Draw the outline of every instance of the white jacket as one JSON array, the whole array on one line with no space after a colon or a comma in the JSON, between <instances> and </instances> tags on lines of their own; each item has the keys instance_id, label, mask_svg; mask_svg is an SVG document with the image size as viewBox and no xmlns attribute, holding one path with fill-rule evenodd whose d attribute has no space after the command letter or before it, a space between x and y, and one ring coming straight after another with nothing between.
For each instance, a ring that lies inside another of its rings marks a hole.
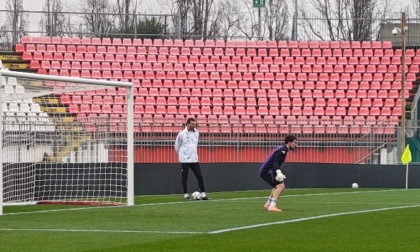
<instances>
[{"instance_id":1,"label":"white jacket","mask_svg":"<svg viewBox=\"0 0 420 252\"><path fill-rule=\"evenodd\" d=\"M178 154L180 164L181 163L197 163L198 161L198 154L197 150L199 135L198 131L195 128L194 131L188 131L187 126L185 129L180 132L177 136L174 147L177 154Z\"/></svg>"}]
</instances>

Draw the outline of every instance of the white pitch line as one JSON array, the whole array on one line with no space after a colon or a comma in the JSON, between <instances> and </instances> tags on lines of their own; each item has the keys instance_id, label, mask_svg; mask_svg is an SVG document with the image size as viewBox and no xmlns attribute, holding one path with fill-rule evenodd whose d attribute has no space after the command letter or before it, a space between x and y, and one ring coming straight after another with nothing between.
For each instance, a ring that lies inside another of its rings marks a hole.
<instances>
[{"instance_id":1,"label":"white pitch line","mask_svg":"<svg viewBox=\"0 0 420 252\"><path fill-rule=\"evenodd\" d=\"M6 228L0 228L0 231L25 231L48 232L85 232L108 233L144 233L167 234L215 234L235 231L239 230L255 228L274 225L291 223L337 216L355 214L373 212L391 210L409 208L420 207L420 205L412 205L410 206L405 206L358 211L339 213L309 217L302 218L291 220L253 225L207 232L191 231L155 231L133 230L94 230L72 229L28 229ZM320 193L297 195L286 195L282 197L285 197L319 196L328 195L347 194L380 192L399 191L397 190L363 191L348 192L326 193ZM26 212L27 213L40 213L53 212L91 209L108 208L110 207L94 207L90 208L73 208L67 209L45 210L33 212ZM158 205L181 204L186 202L181 201L179 202L154 203L146 204L136 205L133 207L154 206ZM264 198L267 197L250 197L248 198L237 198L225 199L211 200L214 201L227 201L248 200ZM4 215L25 214L25 211L21 213L10 213Z\"/></svg>"},{"instance_id":2,"label":"white pitch line","mask_svg":"<svg viewBox=\"0 0 420 252\"><path fill-rule=\"evenodd\" d=\"M412 205L408 206L404 206L396 207L385 208L355 211L338 213L323 215L308 217L296 219L280 221L278 222L265 223L239 227L234 228L224 229L208 232L210 234L217 234L236 231L241 230L256 228L275 225L283 224L300 222L305 221L318 219L334 217L339 216L357 214L375 212L393 210L411 208L420 207L420 205Z\"/></svg>"},{"instance_id":3,"label":"white pitch line","mask_svg":"<svg viewBox=\"0 0 420 252\"><path fill-rule=\"evenodd\" d=\"M393 189L389 190L385 190L363 191L356 191L346 192L324 193L314 193L308 194L286 195L280 197L282 198L298 197L311 196L323 196L334 195L353 194L366 193L385 192L398 191L403 189ZM217 199L213 199L210 201L191 201L194 202L209 202L230 201L235 201L248 200L261 199L265 199L268 197L266 196L260 196L256 197L245 197L237 198ZM176 204L180 204L187 203L184 201L175 201L177 202L172 202L152 203L135 205L134 207L153 206L159 205Z\"/></svg>"},{"instance_id":4,"label":"white pitch line","mask_svg":"<svg viewBox=\"0 0 420 252\"><path fill-rule=\"evenodd\" d=\"M23 212L7 213L3 214L3 216L14 215L21 215L43 213L58 212L73 211L90 210L101 209L118 208L123 207L121 208L125 208L128 206L104 206L100 207L91 207L71 208L61 209L43 210L27 212ZM369 193L382 192L399 191L405 189L392 189L388 190L384 190L364 191L339 192L331 193L314 193L308 194L286 195L280 197L284 198L294 197L315 196L338 195L349 194ZM256 199L266 199L268 196L261 196L257 197L238 198L218 199L213 199L209 202L230 201L253 200ZM129 207L135 207L156 206L165 205L180 204L184 204L189 202L181 201L176 201L174 202L150 203L131 206ZM197 203L203 201L192 201Z\"/></svg>"},{"instance_id":5,"label":"white pitch line","mask_svg":"<svg viewBox=\"0 0 420 252\"><path fill-rule=\"evenodd\" d=\"M415 205L420 203L418 202L404 202L398 203L384 202L380 203L376 202L354 202L336 201L338 202L332 201L328 201L326 202L322 202L322 204L339 204L358 205L381 205L385 206L387 205L391 206L394 205L396 206L401 205L405 205L409 204L410 205ZM293 201L293 204L319 204L319 202L295 201Z\"/></svg>"},{"instance_id":6,"label":"white pitch line","mask_svg":"<svg viewBox=\"0 0 420 252\"><path fill-rule=\"evenodd\" d=\"M94 230L72 229L29 229L7 228L0 228L0 232L3 231L21 231L44 232L76 232L99 233L131 233L170 234L217 234L249 229L262 227L276 225L292 223L300 222L318 219L340 216L358 214L374 212L393 210L420 207L420 205L411 205L409 206L405 206L386 208L375 209L356 211L338 213L323 215L302 218L268 223L258 224L226 229L217 230L208 232L190 231L155 231L133 230Z\"/></svg>"},{"instance_id":7,"label":"white pitch line","mask_svg":"<svg viewBox=\"0 0 420 252\"><path fill-rule=\"evenodd\" d=\"M0 228L0 232L3 231L23 231L44 232L78 232L99 233L142 233L163 234L204 234L208 232L183 231L154 231L132 230L95 230L73 229L31 229L5 228Z\"/></svg>"}]
</instances>

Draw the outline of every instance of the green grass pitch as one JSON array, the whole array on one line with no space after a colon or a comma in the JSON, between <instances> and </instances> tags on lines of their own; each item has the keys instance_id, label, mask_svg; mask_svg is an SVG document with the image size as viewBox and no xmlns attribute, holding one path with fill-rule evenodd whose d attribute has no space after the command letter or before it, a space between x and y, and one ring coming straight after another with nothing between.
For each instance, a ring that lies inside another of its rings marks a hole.
<instances>
[{"instance_id":1,"label":"green grass pitch","mask_svg":"<svg viewBox=\"0 0 420 252\"><path fill-rule=\"evenodd\" d=\"M199 251L373 251L419 251L420 201L420 189L287 189L278 204L285 212L279 213L269 213L262 207L270 190L260 191L229 192L209 193L211 201L194 201L184 202L181 195L141 196L136 198L136 205L132 207L90 207L51 205L41 205L18 207L4 207L5 215L0 216L0 252L17 251Z\"/></svg>"}]
</instances>

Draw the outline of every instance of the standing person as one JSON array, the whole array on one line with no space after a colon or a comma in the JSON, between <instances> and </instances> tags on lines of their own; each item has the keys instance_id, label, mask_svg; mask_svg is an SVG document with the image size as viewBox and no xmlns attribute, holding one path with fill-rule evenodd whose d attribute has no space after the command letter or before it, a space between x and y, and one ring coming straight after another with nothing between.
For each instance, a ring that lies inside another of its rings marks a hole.
<instances>
[{"instance_id":1,"label":"standing person","mask_svg":"<svg viewBox=\"0 0 420 252\"><path fill-rule=\"evenodd\" d=\"M209 200L205 192L204 182L199 163L198 158L197 145L198 147L199 134L196 128L196 122L194 118L189 118L186 125L185 129L178 133L175 143L175 150L179 158L179 162L181 163L182 178L182 182L184 197L185 200L190 200L187 190L187 183L189 167L193 172L197 179L199 188L201 193L201 200Z\"/></svg>"},{"instance_id":2,"label":"standing person","mask_svg":"<svg viewBox=\"0 0 420 252\"><path fill-rule=\"evenodd\" d=\"M268 157L259 169L259 173L262 179L268 183L273 188L271 192L270 196L264 206L269 212L282 212L282 210L277 207L277 203L278 199L285 188L284 180L286 177L281 171L280 169L286 158L287 154L289 150L295 150L297 143L297 138L292 135L287 135L285 138L285 144L277 147Z\"/></svg>"}]
</instances>

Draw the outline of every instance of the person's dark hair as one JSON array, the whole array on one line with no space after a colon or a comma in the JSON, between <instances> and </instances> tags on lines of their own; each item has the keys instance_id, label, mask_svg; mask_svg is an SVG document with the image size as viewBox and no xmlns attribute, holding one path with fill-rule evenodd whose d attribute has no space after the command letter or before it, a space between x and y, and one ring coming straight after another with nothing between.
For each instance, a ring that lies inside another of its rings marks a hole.
<instances>
[{"instance_id":1,"label":"person's dark hair","mask_svg":"<svg viewBox=\"0 0 420 252\"><path fill-rule=\"evenodd\" d=\"M188 118L187 120L187 124L191 124L190 123L195 121L195 119L193 118Z\"/></svg>"},{"instance_id":2,"label":"person's dark hair","mask_svg":"<svg viewBox=\"0 0 420 252\"><path fill-rule=\"evenodd\" d=\"M292 142L296 140L297 138L295 136L291 135L287 135L285 138L285 144L289 144L287 143Z\"/></svg>"}]
</instances>

